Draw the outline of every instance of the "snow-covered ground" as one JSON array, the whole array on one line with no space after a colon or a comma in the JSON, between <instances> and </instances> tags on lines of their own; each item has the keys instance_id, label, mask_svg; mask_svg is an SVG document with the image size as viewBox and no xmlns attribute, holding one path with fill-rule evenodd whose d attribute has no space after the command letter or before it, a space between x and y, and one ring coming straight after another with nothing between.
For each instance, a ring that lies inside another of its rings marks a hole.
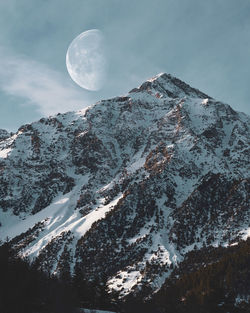
<instances>
[{"instance_id":1,"label":"snow-covered ground","mask_svg":"<svg viewBox=\"0 0 250 313\"><path fill-rule=\"evenodd\" d=\"M70 231L74 234L76 239L80 238L91 228L92 224L100 219L105 217L105 214L111 210L117 203L122 196L121 194L107 205L100 203L98 207L85 216L80 215L79 211L71 210L75 207L79 194L79 186L82 186L84 179L81 179L81 183L68 194L62 196L58 196L51 205L34 215L29 216L25 219L21 220L9 212L3 212L0 209L0 220L2 224L0 228L0 238L7 239L5 238L11 239L20 234L25 232L30 228L34 227L36 223L44 221L46 225L43 231L39 235L37 239L27 248L23 251L23 255L28 256L32 258L38 256L39 252L54 238L55 238L64 232Z\"/></svg>"}]
</instances>

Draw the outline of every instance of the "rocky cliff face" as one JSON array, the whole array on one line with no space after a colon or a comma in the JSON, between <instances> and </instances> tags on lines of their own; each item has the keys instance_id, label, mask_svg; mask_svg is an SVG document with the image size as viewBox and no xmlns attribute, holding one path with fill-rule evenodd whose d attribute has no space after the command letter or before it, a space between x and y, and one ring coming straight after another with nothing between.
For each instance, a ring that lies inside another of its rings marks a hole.
<instances>
[{"instance_id":1,"label":"rocky cliff face","mask_svg":"<svg viewBox=\"0 0 250 313\"><path fill-rule=\"evenodd\" d=\"M125 96L99 102L85 110L56 115L22 127L13 136L0 130L0 239L8 237L19 254L34 259L38 267L56 274L64 270L72 273L76 270L82 272L91 279L103 277L109 288L123 296L146 285L154 290L158 289L176 266L181 263L187 252L202 247L234 244L250 235L249 216L249 116L236 112L228 105L217 101L170 75L160 74L132 90Z\"/></svg>"}]
</instances>

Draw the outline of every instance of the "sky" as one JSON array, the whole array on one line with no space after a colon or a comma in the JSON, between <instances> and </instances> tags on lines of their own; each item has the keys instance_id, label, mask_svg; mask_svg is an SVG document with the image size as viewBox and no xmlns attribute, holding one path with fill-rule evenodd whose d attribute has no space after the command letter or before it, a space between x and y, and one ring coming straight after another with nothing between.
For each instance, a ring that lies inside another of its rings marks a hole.
<instances>
[{"instance_id":1,"label":"sky","mask_svg":"<svg viewBox=\"0 0 250 313\"><path fill-rule=\"evenodd\" d=\"M156 74L163 72L171 74L217 99L230 104L236 110L250 114L250 0L212 0L208 1L194 0L72 0L0 0L0 127L14 132L22 125L56 113L81 109L97 101L124 94ZM65 56L69 45L78 34L91 29L100 29L105 39L108 68L107 77L100 91L88 91L75 84L68 74L65 64Z\"/></svg>"}]
</instances>

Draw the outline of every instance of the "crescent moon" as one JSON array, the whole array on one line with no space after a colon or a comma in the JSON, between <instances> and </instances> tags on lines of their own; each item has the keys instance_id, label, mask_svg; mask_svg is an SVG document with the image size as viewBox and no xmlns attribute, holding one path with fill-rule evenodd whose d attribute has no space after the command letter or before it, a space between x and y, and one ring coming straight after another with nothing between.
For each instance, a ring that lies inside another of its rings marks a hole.
<instances>
[{"instance_id":1,"label":"crescent moon","mask_svg":"<svg viewBox=\"0 0 250 313\"><path fill-rule=\"evenodd\" d=\"M83 88L94 91L101 89L105 80L106 70L106 64L105 51L104 38L101 31L97 29L93 29L84 32L77 36L71 43L68 48L66 55L66 66L69 74L73 81Z\"/></svg>"}]
</instances>

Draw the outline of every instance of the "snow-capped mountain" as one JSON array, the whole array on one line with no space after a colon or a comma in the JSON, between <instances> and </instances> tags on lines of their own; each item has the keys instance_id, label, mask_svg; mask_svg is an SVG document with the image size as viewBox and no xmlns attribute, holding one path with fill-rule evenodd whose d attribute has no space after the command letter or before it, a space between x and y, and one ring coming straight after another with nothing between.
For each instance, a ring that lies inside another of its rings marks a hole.
<instances>
[{"instance_id":1,"label":"snow-capped mountain","mask_svg":"<svg viewBox=\"0 0 250 313\"><path fill-rule=\"evenodd\" d=\"M159 74L123 96L101 101L81 111L59 114L19 128L13 136L0 129L0 237L3 241L8 237L19 254L34 259L39 267L52 273L80 271L90 279L101 278L105 280L110 291L116 291L123 296L146 285L157 291L177 265L181 263L188 251L206 246L231 245L250 236L249 175L249 132L250 118L246 115L235 111L228 105L217 101L168 74Z\"/></svg>"}]
</instances>

